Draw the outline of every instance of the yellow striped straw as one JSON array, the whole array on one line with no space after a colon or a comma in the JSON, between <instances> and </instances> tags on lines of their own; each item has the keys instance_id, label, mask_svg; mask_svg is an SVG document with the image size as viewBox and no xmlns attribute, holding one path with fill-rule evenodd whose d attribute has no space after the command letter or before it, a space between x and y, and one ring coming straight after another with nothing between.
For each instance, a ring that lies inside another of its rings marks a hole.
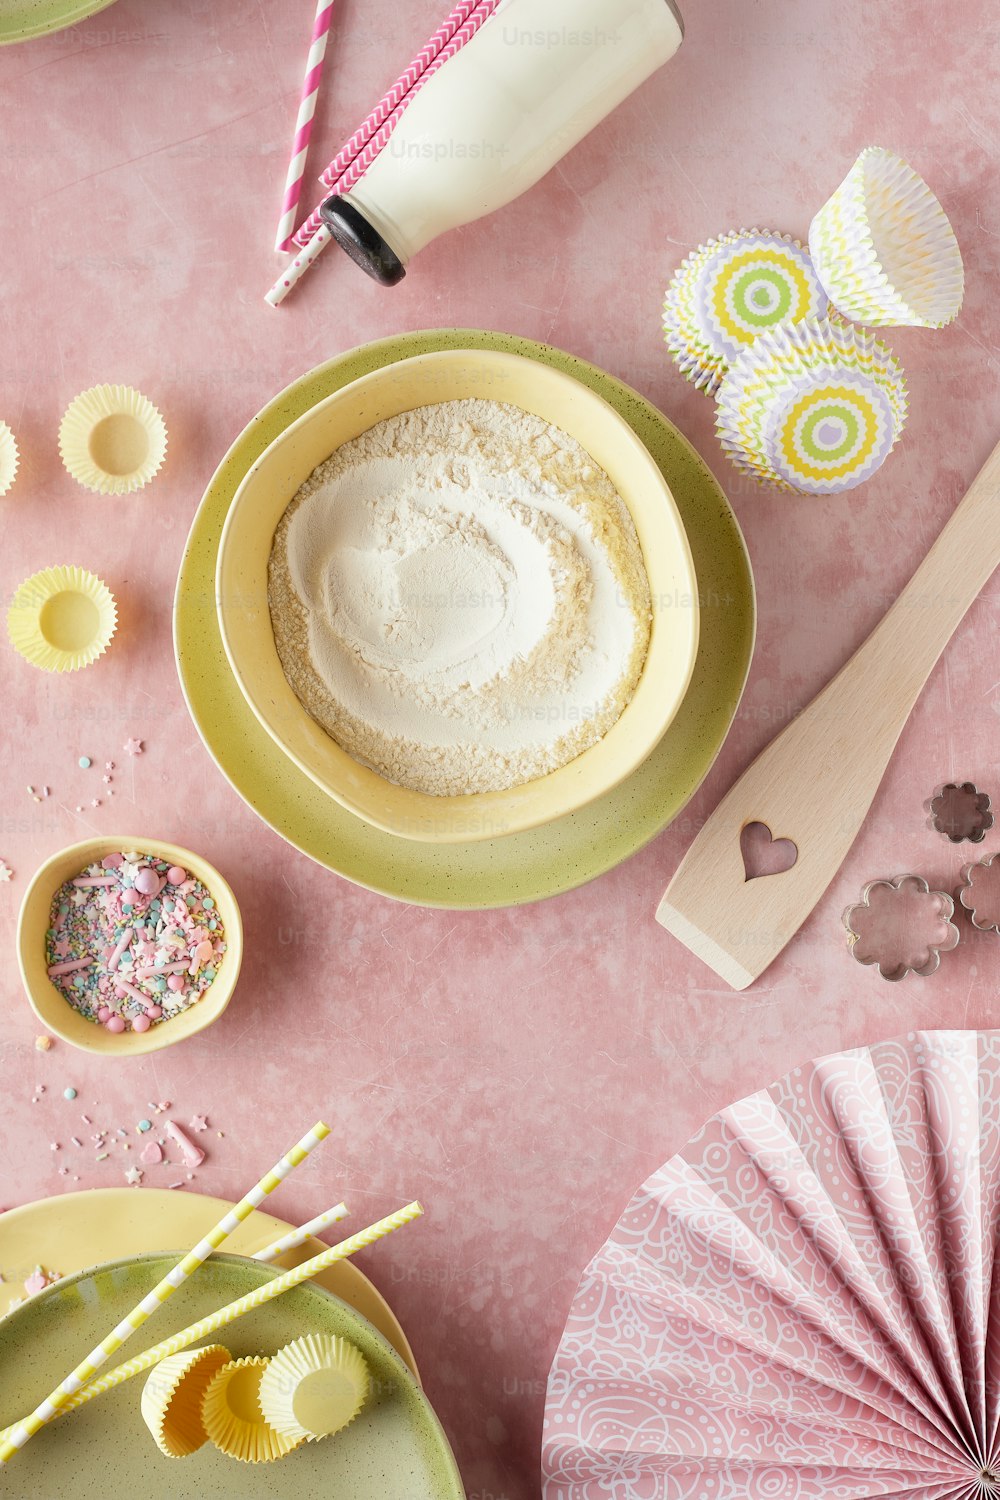
<instances>
[{"instance_id":1,"label":"yellow striped straw","mask_svg":"<svg viewBox=\"0 0 1000 1500\"><path fill-rule=\"evenodd\" d=\"M331 1131L320 1121L251 1189L187 1255L183 1257L122 1321L30 1415L0 1435L0 1466L5 1463L78 1395L101 1367L174 1293L233 1231Z\"/></svg>"},{"instance_id":2,"label":"yellow striped straw","mask_svg":"<svg viewBox=\"0 0 1000 1500\"><path fill-rule=\"evenodd\" d=\"M285 1235L254 1254L251 1258L263 1263L270 1263L284 1253L301 1245L313 1235L318 1234L331 1225L344 1219L348 1214L348 1209L343 1202L318 1215L301 1226L290 1231Z\"/></svg>"},{"instance_id":3,"label":"yellow striped straw","mask_svg":"<svg viewBox=\"0 0 1000 1500\"><path fill-rule=\"evenodd\" d=\"M249 1312L265 1304L421 1216L424 1210L419 1202L415 1201L279 1276L99 1377L67 1400L60 1410L71 1411L153 1367L162 1360L183 1350ZM16 1425L0 1433L0 1443L5 1442L17 1429Z\"/></svg>"}]
</instances>

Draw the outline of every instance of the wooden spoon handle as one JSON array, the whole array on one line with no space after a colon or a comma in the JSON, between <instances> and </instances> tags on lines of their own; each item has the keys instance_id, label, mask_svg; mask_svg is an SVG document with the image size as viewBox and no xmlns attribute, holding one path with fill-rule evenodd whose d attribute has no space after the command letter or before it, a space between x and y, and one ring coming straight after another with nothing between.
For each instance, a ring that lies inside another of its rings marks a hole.
<instances>
[{"instance_id":1,"label":"wooden spoon handle","mask_svg":"<svg viewBox=\"0 0 1000 1500\"><path fill-rule=\"evenodd\" d=\"M693 842L661 901L656 918L734 987L742 990L760 975L800 927L832 880L860 829L910 711L952 633L1000 561L1000 448L998 444L911 580L874 631L806 710L765 748L724 797ZM795 866L779 874L748 880L740 848L740 832L752 822L766 823L775 837L793 840L799 853Z\"/></svg>"}]
</instances>

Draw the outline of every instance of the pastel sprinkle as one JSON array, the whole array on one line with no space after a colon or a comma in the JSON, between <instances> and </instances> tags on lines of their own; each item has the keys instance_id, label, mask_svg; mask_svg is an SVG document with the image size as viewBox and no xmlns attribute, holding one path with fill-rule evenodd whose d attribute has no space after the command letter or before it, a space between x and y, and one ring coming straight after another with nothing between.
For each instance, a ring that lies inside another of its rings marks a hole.
<instances>
[{"instance_id":1,"label":"pastel sprinkle","mask_svg":"<svg viewBox=\"0 0 1000 1500\"><path fill-rule=\"evenodd\" d=\"M143 1119L138 1122L137 1129L144 1134L152 1129L152 1123L147 1119Z\"/></svg>"},{"instance_id":2,"label":"pastel sprinkle","mask_svg":"<svg viewBox=\"0 0 1000 1500\"><path fill-rule=\"evenodd\" d=\"M85 770L90 768L92 764L91 759L85 755L79 756L78 764L80 768Z\"/></svg>"},{"instance_id":3,"label":"pastel sprinkle","mask_svg":"<svg viewBox=\"0 0 1000 1500\"><path fill-rule=\"evenodd\" d=\"M64 1093L63 1097L67 1100L71 1101L77 1098L77 1091L73 1086L69 1086L64 1089Z\"/></svg>"}]
</instances>

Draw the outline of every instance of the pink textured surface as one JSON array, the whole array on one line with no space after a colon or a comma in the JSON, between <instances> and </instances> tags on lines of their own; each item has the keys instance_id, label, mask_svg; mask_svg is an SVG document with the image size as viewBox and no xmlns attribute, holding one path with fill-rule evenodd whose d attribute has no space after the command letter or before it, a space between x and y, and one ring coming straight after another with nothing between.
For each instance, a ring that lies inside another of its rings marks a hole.
<instances>
[{"instance_id":1,"label":"pink textured surface","mask_svg":"<svg viewBox=\"0 0 1000 1500\"><path fill-rule=\"evenodd\" d=\"M100 1105L101 1122L137 1120L151 1098L206 1113L222 1131L193 1186L235 1196L295 1134L322 1113L334 1138L282 1196L280 1211L306 1216L345 1196L358 1223L419 1194L428 1218L362 1260L399 1310L476 1500L535 1496L545 1377L579 1276L637 1187L713 1112L812 1056L924 1026L995 1021L1000 938L970 933L933 978L888 985L850 960L839 915L868 878L920 870L936 889L954 886L964 854L926 826L922 803L944 779L997 788L996 584L972 610L921 700L860 841L804 931L759 985L735 996L653 923L653 909L699 818L779 725L802 706L876 621L924 552L1000 431L996 401L1000 308L993 293L1000 229L996 33L984 10L890 0L883 4L724 0L690 8L682 53L536 190L497 216L431 245L396 291L381 292L332 249L280 312L264 305L309 4L125 0L73 31L0 54L3 335L0 410L21 442L23 469L3 506L2 593L46 562L76 561L104 575L122 604L119 636L105 660L72 680L46 679L3 650L5 724L0 851L17 875L0 893L4 961L0 1202L10 1205L76 1186L49 1151L64 1083ZM187 719L172 664L169 609L184 538L204 485L233 436L268 397L308 366L371 336L446 323L501 327L563 345L632 382L674 418L723 480L745 526L760 589L760 644L747 696L724 755L686 816L638 857L591 887L533 908L474 916L409 909L352 888L286 849L227 788ZM901 150L942 197L967 258L967 302L956 327L888 335L909 376L912 415L903 443L876 480L846 498L794 501L737 482L712 437L712 408L665 360L658 321L663 286L687 250L715 232L755 223L804 235L812 212L869 142ZM248 921L246 975L226 1016L200 1039L131 1065L112 1066L62 1048L41 1056L15 971L12 934L19 895L39 859L90 830L147 831L198 847L231 877ZM61 472L55 442L60 413L75 392L98 381L130 381L165 411L171 450L155 486L125 502L89 498ZM440 3L344 2L334 27L313 146L334 148L440 20ZM108 1161L83 1172L81 1185L123 1185ZM113 801L97 786L105 758L119 762ZM131 763L120 749L129 734L144 738L147 753ZM51 786L51 799L33 804L25 784ZM995 829L974 858L1000 847Z\"/></svg>"}]
</instances>

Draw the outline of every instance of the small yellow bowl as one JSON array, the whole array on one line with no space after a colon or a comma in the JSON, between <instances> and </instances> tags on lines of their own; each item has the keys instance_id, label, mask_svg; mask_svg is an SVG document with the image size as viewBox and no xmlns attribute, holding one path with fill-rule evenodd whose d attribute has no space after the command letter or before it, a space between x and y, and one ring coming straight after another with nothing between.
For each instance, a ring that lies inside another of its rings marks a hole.
<instances>
[{"instance_id":1,"label":"small yellow bowl","mask_svg":"<svg viewBox=\"0 0 1000 1500\"><path fill-rule=\"evenodd\" d=\"M244 697L275 743L319 786L358 817L387 832L409 839L442 843L473 842L534 828L572 813L615 787L636 769L659 742L683 701L695 663L699 632L698 590L692 557L680 514L662 473L634 430L607 402L572 376L530 358L488 350L451 350L417 356L380 369L349 384L312 408L277 437L248 472L234 499L222 534L216 580L218 617L227 657ZM552 773L508 790L440 798L397 786L350 757L303 708L284 675L274 640L267 598L268 565L275 528L302 482L337 449L381 421L422 406L466 398L509 403L548 421L576 439L611 479L633 517L650 586L652 615L649 649L635 693L619 719L598 743Z\"/></svg>"},{"instance_id":2,"label":"small yellow bowl","mask_svg":"<svg viewBox=\"0 0 1000 1500\"><path fill-rule=\"evenodd\" d=\"M23 896L17 927L17 956L24 989L35 1014L48 1031L81 1050L105 1055L134 1056L159 1050L201 1032L218 1019L230 1001L239 976L243 950L243 931L239 907L230 885L212 864L185 848L146 837L129 835L101 837L73 844L53 855L40 866ZM116 1034L76 1013L48 976L45 945L52 899L61 884L104 856L125 850L147 853L189 870L214 896L228 946L216 978L195 1004L144 1033L129 1030Z\"/></svg>"}]
</instances>

